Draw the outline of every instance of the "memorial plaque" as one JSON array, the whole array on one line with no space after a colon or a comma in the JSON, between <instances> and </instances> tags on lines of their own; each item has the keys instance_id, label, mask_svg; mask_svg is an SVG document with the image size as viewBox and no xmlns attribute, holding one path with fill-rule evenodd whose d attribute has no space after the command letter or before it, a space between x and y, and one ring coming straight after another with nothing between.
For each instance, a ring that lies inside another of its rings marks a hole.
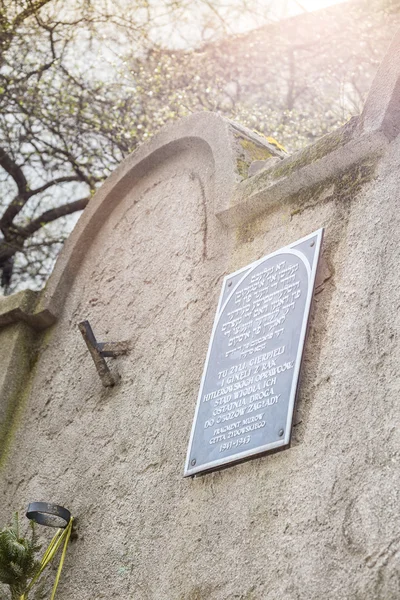
<instances>
[{"instance_id":1,"label":"memorial plaque","mask_svg":"<svg viewBox=\"0 0 400 600\"><path fill-rule=\"evenodd\" d=\"M300 368L323 233L322 229L225 277L215 319L199 393L186 462L184 476L190 476L214 470L272 451L282 450L290 445L293 414Z\"/></svg>"}]
</instances>

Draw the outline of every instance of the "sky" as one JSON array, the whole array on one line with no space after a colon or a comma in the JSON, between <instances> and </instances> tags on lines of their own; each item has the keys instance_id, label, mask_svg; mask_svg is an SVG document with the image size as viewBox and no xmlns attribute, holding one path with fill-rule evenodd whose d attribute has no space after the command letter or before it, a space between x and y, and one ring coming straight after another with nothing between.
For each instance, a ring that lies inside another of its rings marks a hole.
<instances>
[{"instance_id":1,"label":"sky","mask_svg":"<svg viewBox=\"0 0 400 600\"><path fill-rule=\"evenodd\" d=\"M345 1L343 0L299 0L299 4L301 4L305 9L310 11L315 10L316 10L341 2Z\"/></svg>"},{"instance_id":2,"label":"sky","mask_svg":"<svg viewBox=\"0 0 400 600\"><path fill-rule=\"evenodd\" d=\"M209 4L217 7L217 11L229 25L228 31L232 34L238 34L247 32L271 22L280 20L307 12L323 9L329 6L340 3L347 0L249 0L248 5L252 7L249 13L243 10L243 6L247 4L246 0L215 0L211 3L201 0L191 0L180 5L187 7L180 14L178 20L173 21L168 15L161 27L158 20L151 37L157 42L167 47L185 49L197 46L206 41L215 41L215 30L213 26L218 23L218 19L209 8ZM164 5L165 0L159 0L161 9ZM157 0L153 0L152 6L157 7ZM211 27L207 27L208 20L212 23Z\"/></svg>"},{"instance_id":3,"label":"sky","mask_svg":"<svg viewBox=\"0 0 400 600\"><path fill-rule=\"evenodd\" d=\"M286 16L292 14L299 14L305 11L312 11L322 9L332 5L340 3L346 0L281 0L275 0L274 4L279 18L279 17Z\"/></svg>"}]
</instances>

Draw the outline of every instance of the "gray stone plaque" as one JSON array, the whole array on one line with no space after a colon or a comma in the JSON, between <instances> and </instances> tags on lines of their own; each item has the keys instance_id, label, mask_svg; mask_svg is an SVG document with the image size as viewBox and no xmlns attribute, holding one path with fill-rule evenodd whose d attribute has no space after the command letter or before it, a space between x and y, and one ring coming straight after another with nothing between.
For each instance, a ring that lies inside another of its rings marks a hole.
<instances>
[{"instance_id":1,"label":"gray stone plaque","mask_svg":"<svg viewBox=\"0 0 400 600\"><path fill-rule=\"evenodd\" d=\"M290 445L293 414L300 368L323 233L321 229L289 246L279 250L227 276L224 281L215 319L199 393L184 473L185 477L200 474L236 463L267 452L285 449Z\"/></svg>"}]
</instances>

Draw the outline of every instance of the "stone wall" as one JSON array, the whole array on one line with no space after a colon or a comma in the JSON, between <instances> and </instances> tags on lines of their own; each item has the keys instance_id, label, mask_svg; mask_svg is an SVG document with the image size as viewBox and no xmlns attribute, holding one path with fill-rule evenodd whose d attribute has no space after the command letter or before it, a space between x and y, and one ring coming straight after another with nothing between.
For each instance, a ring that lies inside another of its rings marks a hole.
<instances>
[{"instance_id":1,"label":"stone wall","mask_svg":"<svg viewBox=\"0 0 400 600\"><path fill-rule=\"evenodd\" d=\"M394 600L400 593L398 569L399 533L398 412L400 347L398 265L400 242L399 119L400 38L396 39L381 67L361 117L293 157L286 157L259 136L207 112L176 123L128 158L101 188L83 214L59 258L47 287L38 298L25 293L0 302L1 416L3 422L0 519L3 523L33 500L46 500L67 506L79 520L78 538L69 549L59 589L59 600L114 598L153 600L222 600L331 599ZM198 389L222 280L227 274L324 226L325 235L290 449L194 479L183 479L183 469ZM129 354L107 361L120 378L117 386L104 388L77 327L88 318L99 341L129 341ZM254 160L266 159L262 169L249 178L246 171Z\"/></svg>"}]
</instances>

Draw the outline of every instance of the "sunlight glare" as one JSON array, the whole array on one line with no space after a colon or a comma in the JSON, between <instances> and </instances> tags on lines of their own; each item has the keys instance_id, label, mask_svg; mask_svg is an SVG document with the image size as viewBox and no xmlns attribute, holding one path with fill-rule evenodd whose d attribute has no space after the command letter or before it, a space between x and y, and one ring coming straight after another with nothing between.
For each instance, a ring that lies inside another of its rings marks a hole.
<instances>
[{"instance_id":1,"label":"sunlight glare","mask_svg":"<svg viewBox=\"0 0 400 600\"><path fill-rule=\"evenodd\" d=\"M302 7L308 11L312 11L322 9L332 5L344 2L345 0L299 0L298 4Z\"/></svg>"}]
</instances>

